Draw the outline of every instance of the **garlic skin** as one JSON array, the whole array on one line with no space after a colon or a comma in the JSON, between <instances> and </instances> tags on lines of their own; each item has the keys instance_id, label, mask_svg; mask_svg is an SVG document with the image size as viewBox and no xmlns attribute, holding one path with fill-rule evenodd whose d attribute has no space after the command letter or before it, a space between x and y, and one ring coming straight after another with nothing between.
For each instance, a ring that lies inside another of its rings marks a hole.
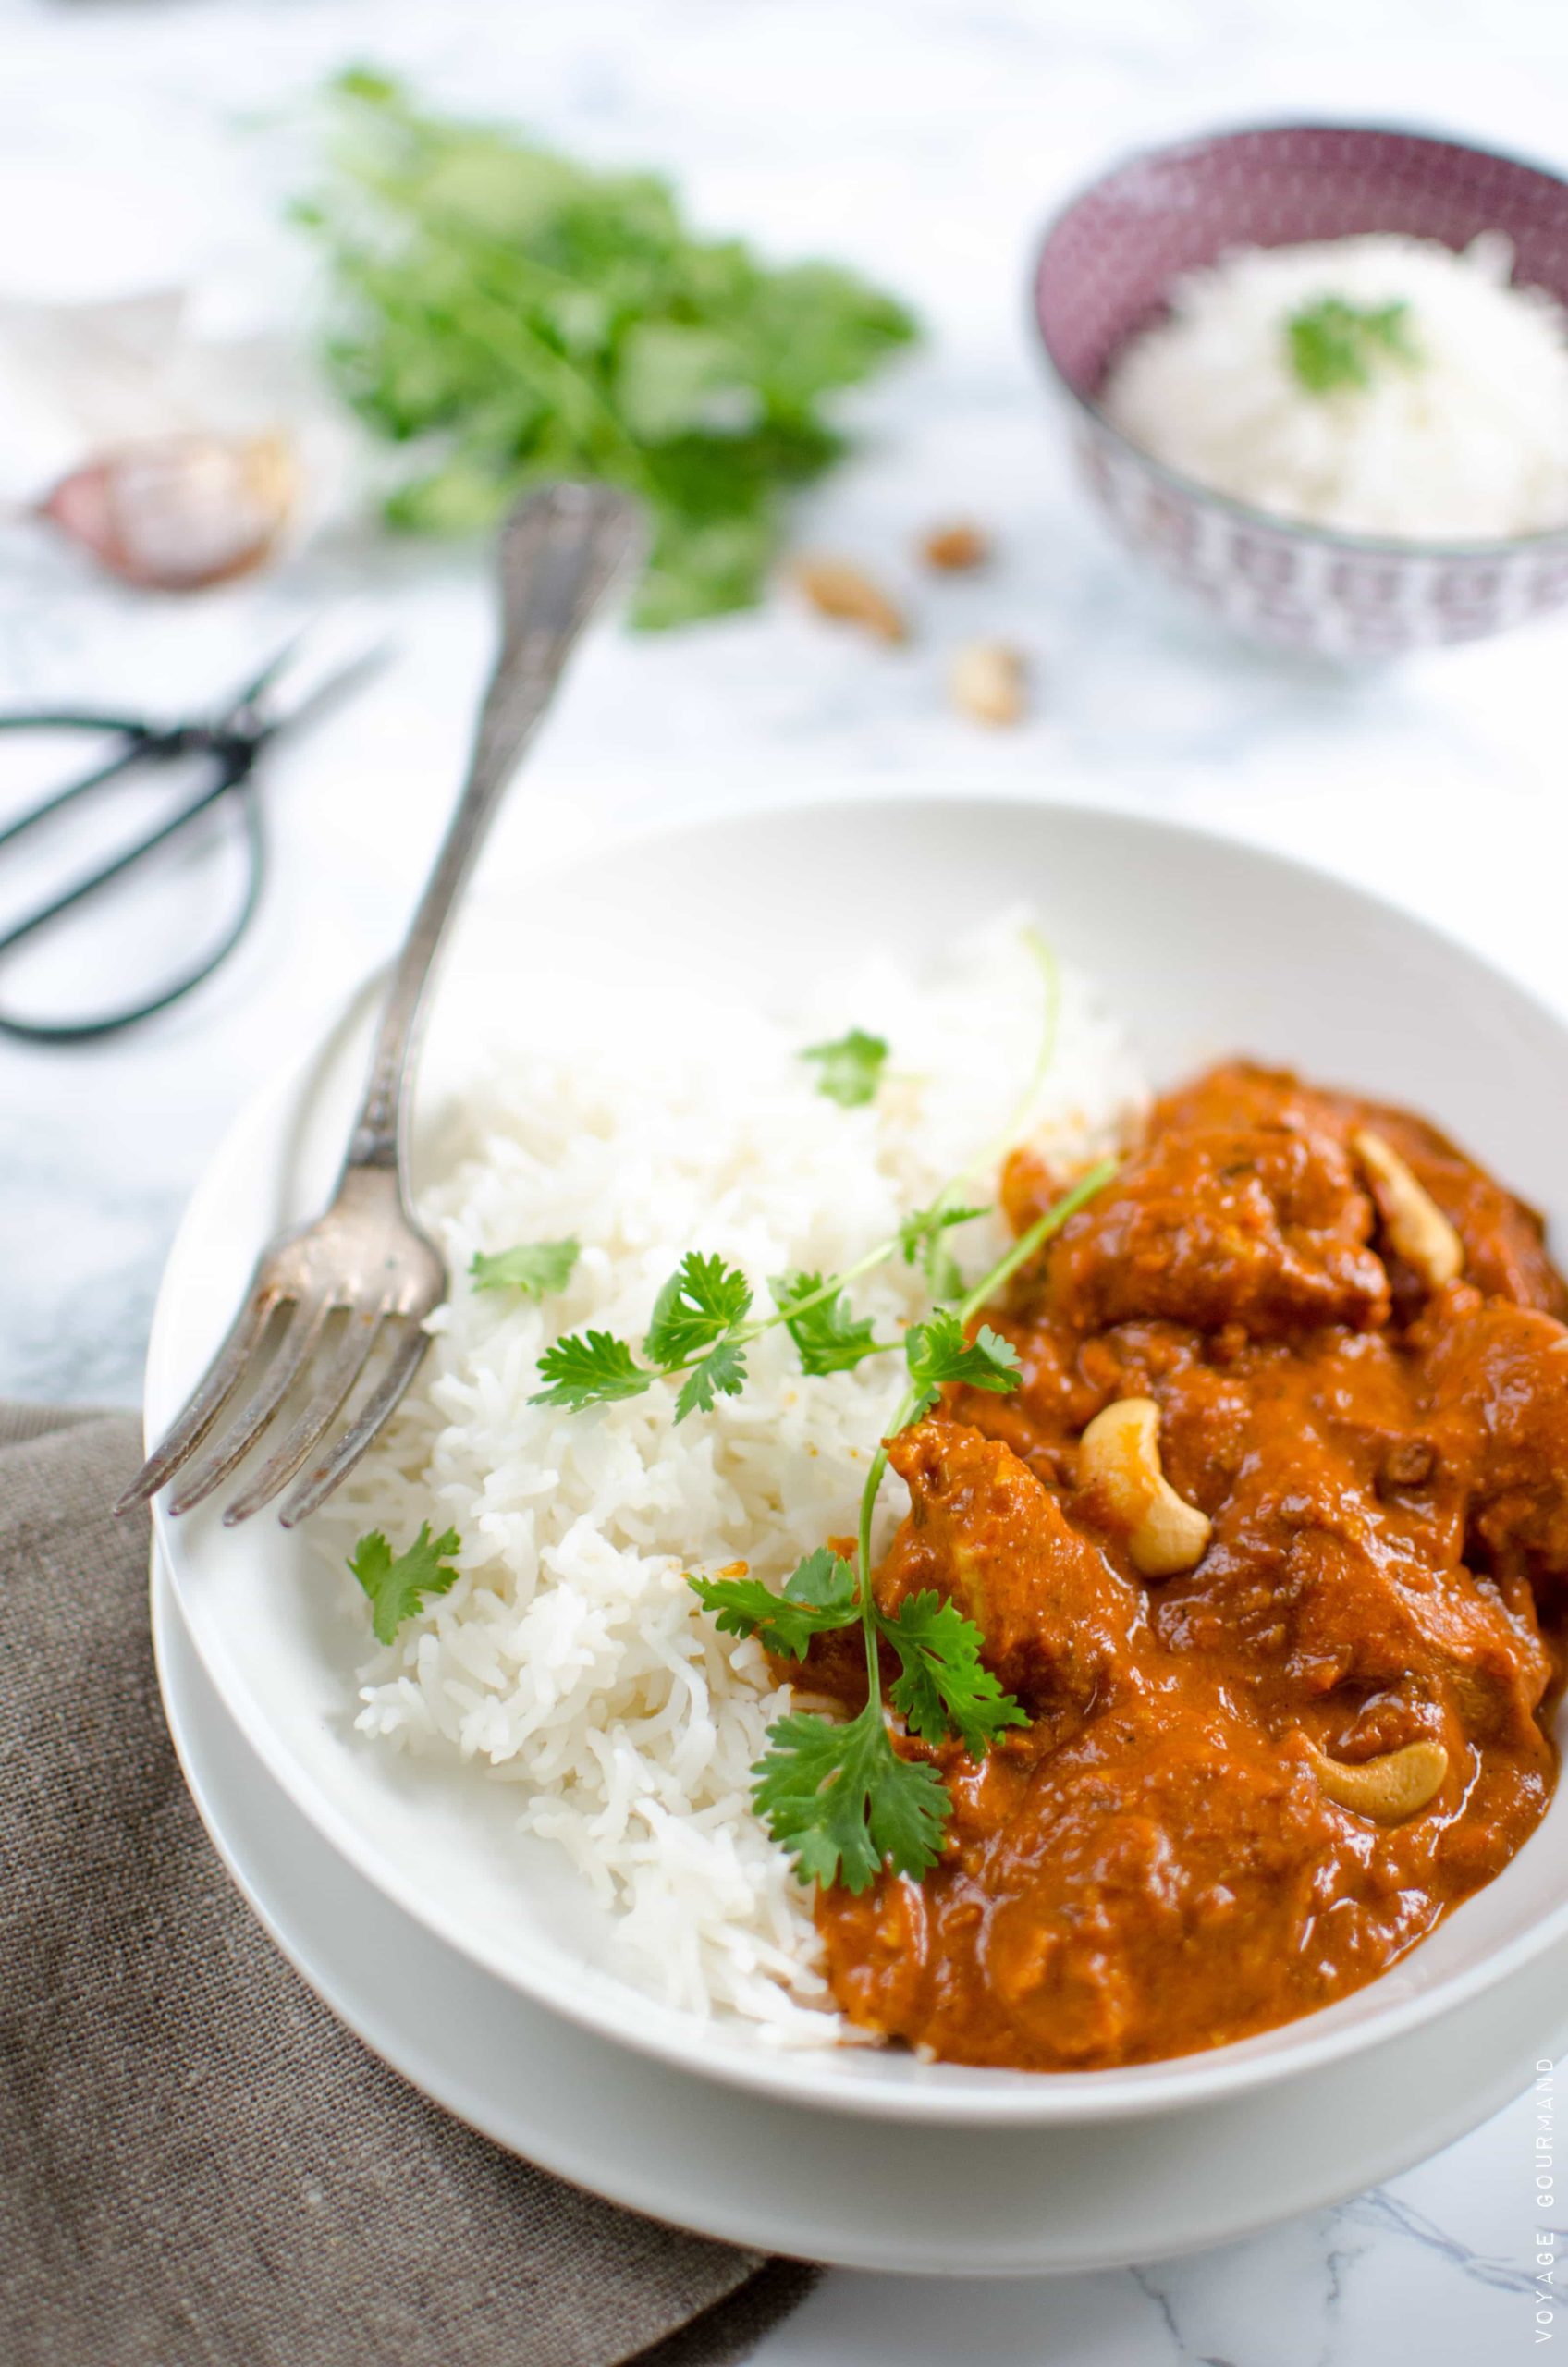
<instances>
[{"instance_id":1,"label":"garlic skin","mask_svg":"<svg viewBox=\"0 0 1568 2367\"><path fill-rule=\"evenodd\" d=\"M248 573L267 561L282 541L299 505L300 473L290 442L277 433L229 438L196 434L157 437L112 448L63 476L37 506L37 511L120 580L140 587L172 592L198 590Z\"/></svg>"}]
</instances>

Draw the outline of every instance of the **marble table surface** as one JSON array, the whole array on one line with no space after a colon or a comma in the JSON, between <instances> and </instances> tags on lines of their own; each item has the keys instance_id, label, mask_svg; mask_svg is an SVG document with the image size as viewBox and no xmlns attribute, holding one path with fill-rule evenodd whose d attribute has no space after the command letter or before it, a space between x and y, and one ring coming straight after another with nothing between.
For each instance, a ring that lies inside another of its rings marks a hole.
<instances>
[{"instance_id":1,"label":"marble table surface","mask_svg":"<svg viewBox=\"0 0 1568 2367\"><path fill-rule=\"evenodd\" d=\"M1518 0L577 0L568 8L509 8L472 0L122 0L116 6L7 0L0 7L0 301L110 298L186 284L248 325L290 324L305 298L280 199L300 178L300 106L326 70L354 57L401 67L444 99L511 113L586 153L674 167L700 217L786 251L835 251L908 293L930 325L924 353L858 408L863 456L806 505L802 534L864 558L913 600L918 634L892 654L813 622L782 594L755 614L661 641L603 633L586 652L486 860L493 887L524 884L540 860L660 816L809 795L840 780L1006 787L1197 818L1340 867L1460 931L1544 995L1568 1008L1561 886L1568 847L1561 730L1568 626L1549 620L1498 642L1354 675L1258 655L1219 638L1133 573L1078 501L1030 346L1021 295L1030 239L1056 197L1121 148L1204 125L1315 114L1414 121L1568 162L1568 12ZM276 757L266 779L275 865L263 913L239 957L198 998L125 1040L66 1054L0 1046L0 1393L88 1402L133 1400L159 1271L184 1196L235 1109L396 938L440 823L486 645L484 583L472 557L393 548L342 520L278 576L177 606L106 590L24 527L0 533L0 700L124 700L177 713L215 693L301 619L352 599L393 649L376 686ZM970 2360L975 2367L1380 2367L1392 2358L1447 2367L1524 2359L1543 2336L1533 2278L1534 2104L1525 2093L1488 2127L1388 2187L1219 2254L1047 2285L937 2286L836 2273L762 2353L769 2367ZM991 632L1027 649L1035 697L1024 727L986 736L947 712L941 680L952 644ZM937 589L911 569L913 537L946 514L982 520L999 538L986 577ZM0 407L0 494L20 494L21 457Z\"/></svg>"}]
</instances>

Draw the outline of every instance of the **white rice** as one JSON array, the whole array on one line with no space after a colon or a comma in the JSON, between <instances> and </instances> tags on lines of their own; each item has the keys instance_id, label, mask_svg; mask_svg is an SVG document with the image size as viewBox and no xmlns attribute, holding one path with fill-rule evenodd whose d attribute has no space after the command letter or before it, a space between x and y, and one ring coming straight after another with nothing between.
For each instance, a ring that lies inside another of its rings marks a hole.
<instances>
[{"instance_id":1,"label":"white rice","mask_svg":"<svg viewBox=\"0 0 1568 2367\"><path fill-rule=\"evenodd\" d=\"M827 1538L852 1531L866 1461L899 1394L899 1358L873 1359L853 1372L806 1380L781 1329L755 1343L744 1394L674 1425L674 1388L576 1415L531 1404L540 1353L556 1333L592 1325L640 1341L657 1289L690 1247L719 1252L743 1268L764 1309L767 1277L800 1268L842 1270L985 1148L975 1199L994 1189L997 1142L1013 1120L1069 1171L1123 1134L1144 1095L1121 1037L1081 979L1062 978L1053 1059L1029 1093L1042 1047L1043 973L1017 921L970 945L943 975L916 980L891 960L872 961L785 1024L753 1011L664 1001L638 1041L616 1030L545 1013L492 1053L488 1073L440 1122L433 1184L421 1204L457 1279L415 1391L391 1430L321 1519L337 1567L354 1535L378 1526L400 1547L424 1520L460 1532L459 1580L364 1664L358 1725L368 1737L469 1762L478 1775L518 1786L522 1830L557 1842L617 1919L622 1968L652 1992L697 2013L733 2010L799 2043L834 2038L806 1893L749 1809L749 1770L789 1700L754 1642L719 1636L683 1577L739 1562L776 1583ZM893 1048L885 1084L871 1106L845 1110L819 1094L799 1048L853 1024L883 1034ZM571 1234L583 1251L566 1291L538 1306L511 1292L476 1293L465 1277L472 1253ZM896 1259L853 1286L854 1302L886 1337L926 1309L918 1275ZM970 1272L998 1253L1006 1233L994 1216L952 1237ZM888 1480L882 1519L896 1519L901 1488Z\"/></svg>"},{"instance_id":2,"label":"white rice","mask_svg":"<svg viewBox=\"0 0 1568 2367\"><path fill-rule=\"evenodd\" d=\"M1174 283L1168 317L1130 340L1112 364L1100 406L1111 423L1156 460L1216 491L1275 515L1355 533L1415 541L1469 541L1535 533L1568 524L1568 322L1544 290L1510 285L1513 249L1500 234L1485 234L1462 256L1433 241L1388 234L1234 253ZM1376 359L1368 384L1317 394L1304 385L1291 363L1290 318L1328 297L1365 308L1404 303L1404 328L1420 362Z\"/></svg>"}]
</instances>

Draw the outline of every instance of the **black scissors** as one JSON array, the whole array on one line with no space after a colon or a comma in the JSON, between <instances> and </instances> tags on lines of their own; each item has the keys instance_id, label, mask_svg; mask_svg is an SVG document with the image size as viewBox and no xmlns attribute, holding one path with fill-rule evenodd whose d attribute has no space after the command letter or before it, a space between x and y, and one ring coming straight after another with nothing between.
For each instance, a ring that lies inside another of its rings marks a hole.
<instances>
[{"instance_id":1,"label":"black scissors","mask_svg":"<svg viewBox=\"0 0 1568 2367\"><path fill-rule=\"evenodd\" d=\"M204 816L230 802L239 809L245 868L236 912L214 947L203 951L195 963L140 1000L90 1018L50 1021L17 1016L0 1008L0 1033L27 1041L50 1044L83 1042L112 1035L170 1007L211 976L238 945L258 907L266 877L266 843L255 772L258 757L276 734L312 717L358 681L386 653L362 645L281 712L273 703L283 683L296 671L308 634L296 634L212 719L164 725L123 716L44 710L0 715L0 730L109 735L118 743L103 762L0 828L0 852L76 805L143 772L184 763L194 767L198 783L188 800L138 840L0 932L0 963L189 830Z\"/></svg>"}]
</instances>

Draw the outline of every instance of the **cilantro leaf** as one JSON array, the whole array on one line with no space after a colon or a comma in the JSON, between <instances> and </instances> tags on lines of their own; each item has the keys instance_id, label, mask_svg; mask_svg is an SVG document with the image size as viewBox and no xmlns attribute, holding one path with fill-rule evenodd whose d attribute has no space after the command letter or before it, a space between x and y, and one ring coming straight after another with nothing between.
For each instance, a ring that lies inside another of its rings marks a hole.
<instances>
[{"instance_id":1,"label":"cilantro leaf","mask_svg":"<svg viewBox=\"0 0 1568 2367\"><path fill-rule=\"evenodd\" d=\"M774 1839L789 1852L801 1880L828 1886L839 1882L857 1895L872 1883L885 1859L899 1872L918 1878L937 1861L951 1805L940 1777L931 1766L900 1759L892 1748L879 1701L872 1699L855 1719L840 1725L807 1712L791 1713L768 1728L769 1751L753 1766L753 1799Z\"/></svg>"},{"instance_id":2,"label":"cilantro leaf","mask_svg":"<svg viewBox=\"0 0 1568 2367\"><path fill-rule=\"evenodd\" d=\"M689 1372L678 1395L675 1415L678 1424L694 1410L711 1411L717 1393L730 1396L740 1395L746 1375L745 1351L741 1343L724 1339Z\"/></svg>"},{"instance_id":3,"label":"cilantro leaf","mask_svg":"<svg viewBox=\"0 0 1568 2367\"><path fill-rule=\"evenodd\" d=\"M846 1108L866 1105L875 1098L890 1049L886 1040L853 1027L841 1038L803 1049L801 1059L819 1063L817 1092Z\"/></svg>"},{"instance_id":4,"label":"cilantro leaf","mask_svg":"<svg viewBox=\"0 0 1568 2367\"><path fill-rule=\"evenodd\" d=\"M957 1300L962 1296L964 1289L963 1275L949 1247L941 1236L935 1236L928 1245L923 1260L923 1269L932 1298L938 1305Z\"/></svg>"},{"instance_id":5,"label":"cilantro leaf","mask_svg":"<svg viewBox=\"0 0 1568 2367\"><path fill-rule=\"evenodd\" d=\"M906 1355L911 1377L921 1395L913 1420L936 1402L942 1385L959 1381L997 1393L1009 1393L1019 1385L1019 1357L1011 1343L983 1324L973 1341L967 1341L956 1311L940 1306L932 1317L913 1326L906 1337Z\"/></svg>"},{"instance_id":6,"label":"cilantro leaf","mask_svg":"<svg viewBox=\"0 0 1568 2367\"><path fill-rule=\"evenodd\" d=\"M843 1628L858 1617L858 1586L853 1567L824 1546L804 1558L778 1594L760 1580L690 1577L688 1582L705 1608L716 1614L720 1632L758 1636L768 1651L802 1661L814 1636Z\"/></svg>"},{"instance_id":7,"label":"cilantro leaf","mask_svg":"<svg viewBox=\"0 0 1568 2367\"><path fill-rule=\"evenodd\" d=\"M372 1602L373 1628L378 1641L390 1646L400 1625L420 1609L426 1599L447 1592L459 1573L445 1560L460 1550L459 1533L449 1528L434 1539L426 1521L410 1549L395 1556L385 1534L376 1529L361 1537L347 1564Z\"/></svg>"},{"instance_id":8,"label":"cilantro leaf","mask_svg":"<svg viewBox=\"0 0 1568 2367\"><path fill-rule=\"evenodd\" d=\"M953 1603L932 1590L907 1597L891 1617L878 1619L879 1631L898 1652L903 1672L889 1689L889 1700L904 1718L911 1733L935 1743L954 1730L971 1755L983 1758L991 1740L1003 1729L1028 1723L1026 1713L981 1662L982 1635Z\"/></svg>"},{"instance_id":9,"label":"cilantro leaf","mask_svg":"<svg viewBox=\"0 0 1568 2367\"><path fill-rule=\"evenodd\" d=\"M873 1320L853 1318L840 1287L797 1313L791 1311L800 1300L813 1298L825 1287L821 1274L802 1270L791 1276L772 1278L769 1290L799 1354L803 1372L815 1377L854 1367L868 1355L878 1353L880 1344L875 1341Z\"/></svg>"},{"instance_id":10,"label":"cilantro leaf","mask_svg":"<svg viewBox=\"0 0 1568 2367\"><path fill-rule=\"evenodd\" d=\"M951 1228L989 1213L988 1206L949 1205L939 1199L929 1208L913 1212L900 1225L898 1237L906 1265L919 1262L934 1299L940 1302L962 1295L962 1277L944 1235Z\"/></svg>"},{"instance_id":11,"label":"cilantro leaf","mask_svg":"<svg viewBox=\"0 0 1568 2367\"><path fill-rule=\"evenodd\" d=\"M563 1335L547 1347L538 1361L539 1376L548 1386L533 1393L529 1402L580 1410L594 1404L630 1399L647 1391L656 1375L637 1365L628 1343L606 1332L590 1330L584 1332Z\"/></svg>"},{"instance_id":12,"label":"cilantro leaf","mask_svg":"<svg viewBox=\"0 0 1568 2367\"><path fill-rule=\"evenodd\" d=\"M938 1200L926 1208L914 1210L899 1226L898 1240L905 1263L912 1266L924 1257L945 1231L990 1213L990 1204L974 1205L952 1204Z\"/></svg>"},{"instance_id":13,"label":"cilantro leaf","mask_svg":"<svg viewBox=\"0 0 1568 2367\"><path fill-rule=\"evenodd\" d=\"M1375 307L1358 305L1330 295L1299 310L1285 324L1290 363L1298 381L1309 393L1321 394L1370 386L1376 365L1392 361L1407 367L1418 365L1423 356L1409 332L1409 304L1401 300Z\"/></svg>"},{"instance_id":14,"label":"cilantro leaf","mask_svg":"<svg viewBox=\"0 0 1568 2367\"><path fill-rule=\"evenodd\" d=\"M711 1347L744 1318L752 1303L752 1292L742 1272L728 1266L722 1257L691 1251L659 1292L643 1347L652 1362L666 1368L683 1364Z\"/></svg>"},{"instance_id":15,"label":"cilantro leaf","mask_svg":"<svg viewBox=\"0 0 1568 2367\"><path fill-rule=\"evenodd\" d=\"M332 87L325 184L293 214L324 251L335 295L324 360L341 396L403 463L385 508L393 525L425 533L475 533L494 524L523 488L546 477L583 477L626 485L649 511L655 537L635 621L663 627L755 603L778 545L790 494L834 464L846 441L825 415L828 397L872 375L916 333L905 309L851 274L821 264L773 268L740 241L696 237L665 181L648 173L594 169L538 146L508 127L425 114L387 77L358 68Z\"/></svg>"},{"instance_id":16,"label":"cilantro leaf","mask_svg":"<svg viewBox=\"0 0 1568 2367\"><path fill-rule=\"evenodd\" d=\"M476 1291L512 1287L535 1299L565 1287L581 1255L580 1243L570 1237L558 1241L520 1245L496 1254L476 1253L468 1268Z\"/></svg>"}]
</instances>

